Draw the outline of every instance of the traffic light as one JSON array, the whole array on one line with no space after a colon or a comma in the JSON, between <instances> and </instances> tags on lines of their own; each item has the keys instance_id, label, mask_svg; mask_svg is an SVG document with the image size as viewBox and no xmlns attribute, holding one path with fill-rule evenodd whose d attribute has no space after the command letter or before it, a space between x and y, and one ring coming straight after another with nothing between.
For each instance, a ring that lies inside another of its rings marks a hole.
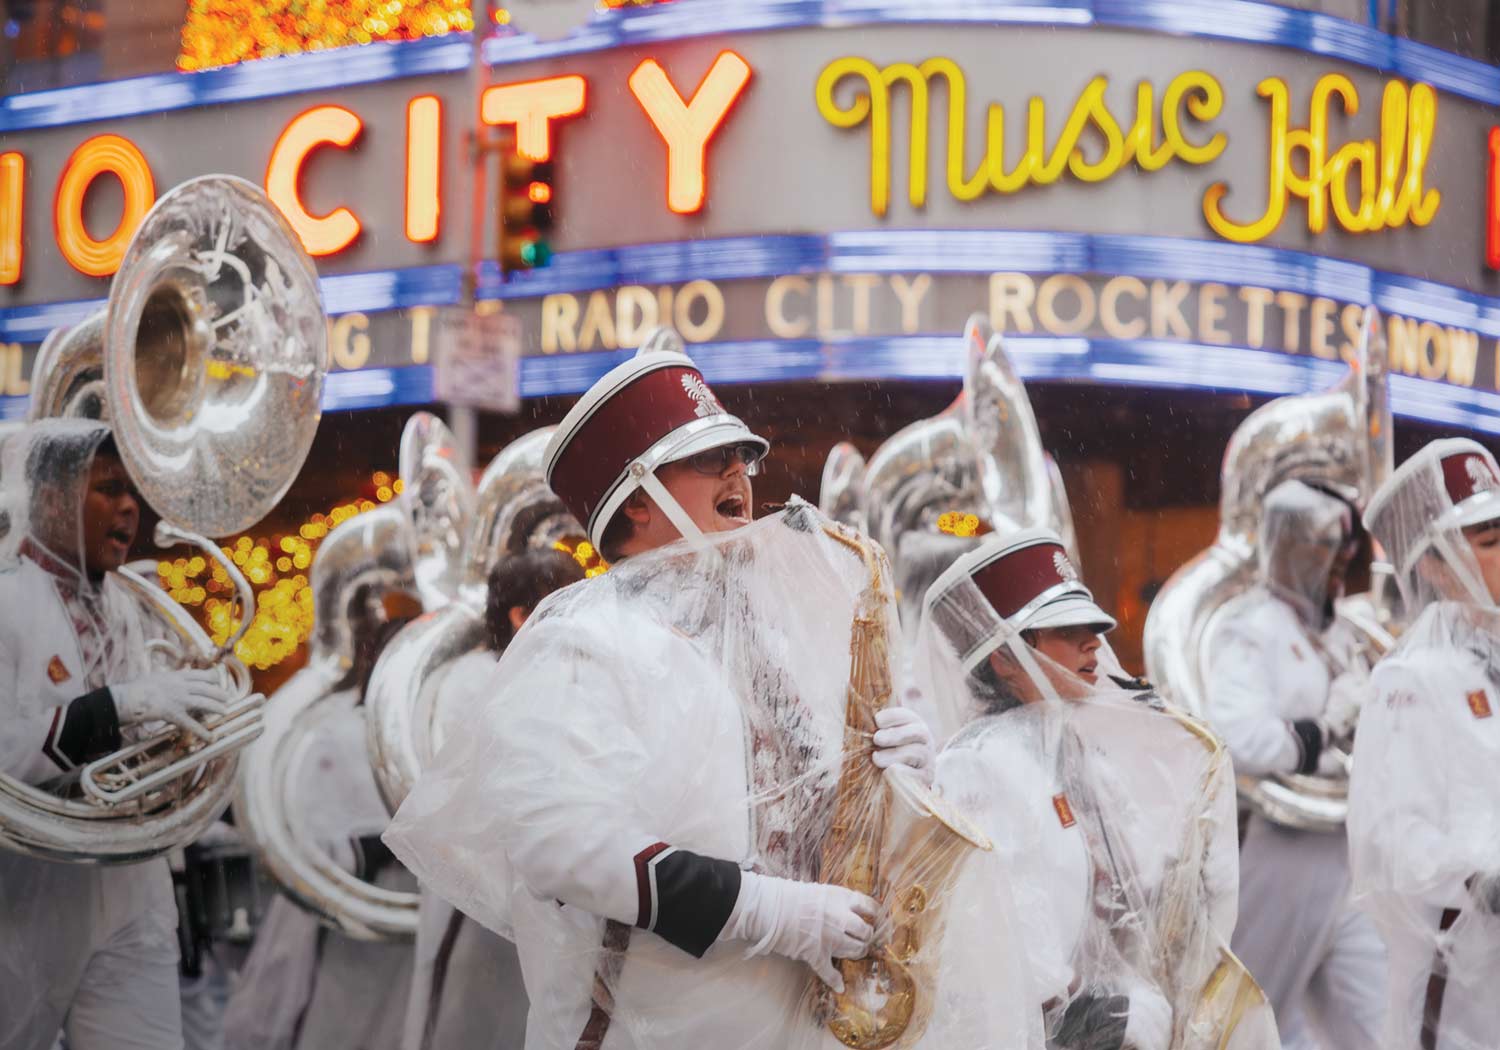
<instances>
[{"instance_id":1,"label":"traffic light","mask_svg":"<svg viewBox=\"0 0 1500 1050\"><path fill-rule=\"evenodd\" d=\"M553 223L554 203L553 168L550 162L536 163L507 150L502 156L502 170L500 212L500 258L502 270L508 272L546 266L551 258L549 238Z\"/></svg>"}]
</instances>

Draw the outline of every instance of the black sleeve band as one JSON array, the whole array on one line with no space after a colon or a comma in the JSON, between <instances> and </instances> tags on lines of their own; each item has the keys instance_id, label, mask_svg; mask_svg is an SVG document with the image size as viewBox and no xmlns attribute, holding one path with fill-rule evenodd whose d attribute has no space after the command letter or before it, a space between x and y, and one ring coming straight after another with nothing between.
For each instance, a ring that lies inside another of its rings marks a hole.
<instances>
[{"instance_id":1,"label":"black sleeve band","mask_svg":"<svg viewBox=\"0 0 1500 1050\"><path fill-rule=\"evenodd\" d=\"M655 933L666 941L696 957L701 957L715 941L730 917L740 892L741 872L733 862L703 856L657 843L635 856L639 905L637 926Z\"/></svg>"},{"instance_id":2,"label":"black sleeve band","mask_svg":"<svg viewBox=\"0 0 1500 1050\"><path fill-rule=\"evenodd\" d=\"M72 700L55 726L45 749L53 760L66 770L116 750L121 746L120 723L112 695L106 686Z\"/></svg>"},{"instance_id":3,"label":"black sleeve band","mask_svg":"<svg viewBox=\"0 0 1500 1050\"><path fill-rule=\"evenodd\" d=\"M1129 1011L1129 1000L1125 995L1099 996L1083 994L1070 1001L1053 1030L1048 1044L1062 1050L1121 1050L1124 1044Z\"/></svg>"},{"instance_id":4,"label":"black sleeve band","mask_svg":"<svg viewBox=\"0 0 1500 1050\"><path fill-rule=\"evenodd\" d=\"M350 838L355 858L355 876L365 881L373 881L379 873L387 867L396 863L395 855L378 834Z\"/></svg>"},{"instance_id":5,"label":"black sleeve band","mask_svg":"<svg viewBox=\"0 0 1500 1050\"><path fill-rule=\"evenodd\" d=\"M1299 751L1299 761L1294 773L1309 775L1316 772L1320 755L1323 748L1323 732L1315 720L1304 719L1291 722L1290 726L1297 740Z\"/></svg>"}]
</instances>

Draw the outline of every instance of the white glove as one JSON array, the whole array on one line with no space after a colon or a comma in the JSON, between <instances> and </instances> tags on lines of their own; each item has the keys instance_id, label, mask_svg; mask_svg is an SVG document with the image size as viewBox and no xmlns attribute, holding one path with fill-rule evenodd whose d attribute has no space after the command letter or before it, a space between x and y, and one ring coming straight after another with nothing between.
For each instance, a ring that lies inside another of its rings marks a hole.
<instances>
[{"instance_id":1,"label":"white glove","mask_svg":"<svg viewBox=\"0 0 1500 1050\"><path fill-rule=\"evenodd\" d=\"M1346 672L1333 679L1321 721L1326 744L1347 741L1354 731L1362 706L1370 687L1368 676L1353 672Z\"/></svg>"},{"instance_id":2,"label":"white glove","mask_svg":"<svg viewBox=\"0 0 1500 1050\"><path fill-rule=\"evenodd\" d=\"M742 871L740 893L719 940L737 939L753 942L746 956L772 953L805 962L835 992L843 992L843 981L832 960L863 958L873 941L878 904L873 899L843 887L790 880Z\"/></svg>"},{"instance_id":3,"label":"white glove","mask_svg":"<svg viewBox=\"0 0 1500 1050\"><path fill-rule=\"evenodd\" d=\"M225 715L230 703L230 697L218 672L211 670L191 669L176 671L150 673L132 681L109 686L120 722L126 725L163 720L206 740L210 734L192 715L206 713Z\"/></svg>"},{"instance_id":4,"label":"white glove","mask_svg":"<svg viewBox=\"0 0 1500 1050\"><path fill-rule=\"evenodd\" d=\"M1350 770L1349 759L1347 753L1339 749L1325 747L1319 754L1316 771L1318 776L1328 778L1348 777Z\"/></svg>"},{"instance_id":5,"label":"white glove","mask_svg":"<svg viewBox=\"0 0 1500 1050\"><path fill-rule=\"evenodd\" d=\"M1124 1042L1125 1050L1169 1050L1172 1034L1173 1011L1170 1005L1157 989L1143 982L1132 982L1126 990L1128 998L1128 1011Z\"/></svg>"},{"instance_id":6,"label":"white glove","mask_svg":"<svg viewBox=\"0 0 1500 1050\"><path fill-rule=\"evenodd\" d=\"M878 768L884 769L897 764L905 765L917 772L924 783L930 787L934 776L934 746L931 731L919 715L908 707L886 707L874 713L877 729L872 739L875 750L871 758Z\"/></svg>"}]
</instances>

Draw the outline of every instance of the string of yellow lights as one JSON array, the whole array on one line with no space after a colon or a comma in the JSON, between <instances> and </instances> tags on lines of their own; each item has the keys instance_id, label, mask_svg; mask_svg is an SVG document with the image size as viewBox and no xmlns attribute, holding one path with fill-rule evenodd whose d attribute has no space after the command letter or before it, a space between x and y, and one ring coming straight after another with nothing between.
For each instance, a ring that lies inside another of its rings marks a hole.
<instances>
[{"instance_id":1,"label":"string of yellow lights","mask_svg":"<svg viewBox=\"0 0 1500 1050\"><path fill-rule=\"evenodd\" d=\"M326 513L315 513L293 533L256 537L244 534L222 547L225 554L240 569L255 592L257 609L250 628L236 646L236 653L247 666L263 671L292 656L310 635L313 623L313 606L308 574L320 542L331 530L348 519L394 498L403 490L400 480L378 471L370 478L376 499L358 499L334 506ZM221 566L199 555L159 561L158 574L162 585L173 599L191 609L199 610L200 619L215 643L222 643L238 627L232 583Z\"/></svg>"},{"instance_id":2,"label":"string of yellow lights","mask_svg":"<svg viewBox=\"0 0 1500 1050\"><path fill-rule=\"evenodd\" d=\"M473 29L470 0L251 0L190 0L183 25L177 67L184 71L196 71L250 60L383 41L411 40Z\"/></svg>"}]
</instances>

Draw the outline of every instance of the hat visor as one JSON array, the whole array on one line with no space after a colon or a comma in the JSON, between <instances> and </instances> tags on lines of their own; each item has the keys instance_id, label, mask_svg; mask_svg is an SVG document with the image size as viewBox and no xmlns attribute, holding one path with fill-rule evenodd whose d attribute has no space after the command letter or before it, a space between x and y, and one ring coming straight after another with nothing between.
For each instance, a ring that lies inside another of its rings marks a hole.
<instances>
[{"instance_id":1,"label":"hat visor","mask_svg":"<svg viewBox=\"0 0 1500 1050\"><path fill-rule=\"evenodd\" d=\"M1092 626L1098 633L1107 633L1117 627L1117 621L1107 614L1088 598L1077 594L1069 594L1049 602L1033 613L1020 628L1024 630L1078 626Z\"/></svg>"},{"instance_id":2,"label":"hat visor","mask_svg":"<svg viewBox=\"0 0 1500 1050\"><path fill-rule=\"evenodd\" d=\"M689 433L679 446L670 444L662 451L660 463L677 462L699 453L727 446L749 444L758 447L762 456L768 453L770 446L769 441L755 434L738 418L726 413L716 425Z\"/></svg>"},{"instance_id":3,"label":"hat visor","mask_svg":"<svg viewBox=\"0 0 1500 1050\"><path fill-rule=\"evenodd\" d=\"M1472 496L1457 507L1457 524L1462 528L1500 519L1500 489L1490 489Z\"/></svg>"}]
</instances>

